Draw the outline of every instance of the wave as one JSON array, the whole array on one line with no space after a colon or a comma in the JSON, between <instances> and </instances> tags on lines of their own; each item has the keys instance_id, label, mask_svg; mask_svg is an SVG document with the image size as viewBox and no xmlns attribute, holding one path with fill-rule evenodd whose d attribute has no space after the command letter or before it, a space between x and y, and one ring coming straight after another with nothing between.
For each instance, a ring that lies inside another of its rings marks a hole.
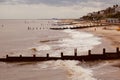
<instances>
[{"instance_id":1,"label":"wave","mask_svg":"<svg viewBox=\"0 0 120 80\"><path fill-rule=\"evenodd\" d=\"M35 51L50 50L49 53L50 51L50 55L55 56L59 56L60 54L60 52L64 52L66 54L73 54L73 49L77 48L78 50L78 54L82 55L80 54L83 54L80 52L84 52L88 50L93 48L95 46L101 44L100 39L101 38L96 37L92 34L84 32L82 32L74 30L66 29L68 30L63 30L63 32L68 34L68 35L67 37L63 37L58 39L46 40L42 41L42 42L41 46L35 47L31 49Z\"/></svg>"},{"instance_id":2,"label":"wave","mask_svg":"<svg viewBox=\"0 0 120 80\"><path fill-rule=\"evenodd\" d=\"M93 46L101 44L100 40L99 42L100 38L96 37L92 34L78 31L74 30L67 29L69 30L64 30L64 32L68 33L70 37L68 38L64 38L58 41L58 42L62 44L58 45L61 47L70 48L78 48L82 50L82 51L86 51L86 50L94 48L93 47Z\"/></svg>"},{"instance_id":3,"label":"wave","mask_svg":"<svg viewBox=\"0 0 120 80\"><path fill-rule=\"evenodd\" d=\"M93 78L92 70L87 68L84 68L78 65L79 63L79 61L76 61L72 60L74 61L69 60L65 61L59 60L55 61L50 61L44 62L40 64L38 64L39 67L43 69L48 69L46 68L55 69L64 69L65 70L67 74L66 74L69 79L74 80L95 80L97 79Z\"/></svg>"}]
</instances>

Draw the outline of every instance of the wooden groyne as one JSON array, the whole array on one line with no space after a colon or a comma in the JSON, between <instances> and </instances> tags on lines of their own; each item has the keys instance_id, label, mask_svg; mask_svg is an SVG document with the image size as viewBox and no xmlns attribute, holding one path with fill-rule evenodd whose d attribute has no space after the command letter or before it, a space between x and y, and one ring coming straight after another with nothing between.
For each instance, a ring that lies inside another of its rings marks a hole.
<instances>
[{"instance_id":1,"label":"wooden groyne","mask_svg":"<svg viewBox=\"0 0 120 80\"><path fill-rule=\"evenodd\" d=\"M46 56L47 57L39 57L35 55L31 56L21 56L23 55L17 56L12 56L6 55L6 58L0 58L0 61L3 62L29 62L42 61L57 60L74 60L83 61L87 61L102 60L109 60L116 59L120 59L120 53L119 48L116 48L116 52L106 52L106 50L104 47L103 52L102 54L91 54L91 50L88 51L88 55L80 55L82 56L77 55L77 49L74 50L74 55L64 55L62 51L61 54L61 56L59 57L50 57L48 53Z\"/></svg>"},{"instance_id":2,"label":"wooden groyne","mask_svg":"<svg viewBox=\"0 0 120 80\"><path fill-rule=\"evenodd\" d=\"M30 27L29 25L27 29L30 30L40 30L49 29L54 30L58 30L71 29L79 29L88 28L102 26L108 26L105 24L100 24L98 25L85 25L81 26L83 25L79 26L74 26L74 25L71 27L70 28L71 24L70 26L66 26L62 27L63 26L58 27L60 26L56 27L50 27L50 28L45 26L41 27Z\"/></svg>"},{"instance_id":3,"label":"wooden groyne","mask_svg":"<svg viewBox=\"0 0 120 80\"><path fill-rule=\"evenodd\" d=\"M67 27L58 27L50 28L50 29L54 30L58 30L71 29L79 29L88 28L100 26L108 26L104 24L105 25L101 24L98 24L100 25L89 25L79 26Z\"/></svg>"}]
</instances>

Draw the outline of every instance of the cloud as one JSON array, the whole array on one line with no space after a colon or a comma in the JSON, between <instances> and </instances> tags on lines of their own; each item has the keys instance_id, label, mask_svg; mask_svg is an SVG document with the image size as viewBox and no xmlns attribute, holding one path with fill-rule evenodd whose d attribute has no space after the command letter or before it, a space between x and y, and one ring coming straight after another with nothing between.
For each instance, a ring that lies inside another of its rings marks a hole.
<instances>
[{"instance_id":1,"label":"cloud","mask_svg":"<svg viewBox=\"0 0 120 80\"><path fill-rule=\"evenodd\" d=\"M118 0L0 0L0 16L1 20L3 18L7 18L11 19L13 18L20 19L27 18L25 19L32 18L30 19L37 18L35 19L40 18L54 18L52 17L61 18L79 18L81 16L86 15L86 14L94 11L98 11L102 9L104 9L111 6L115 4L120 4L120 1Z\"/></svg>"},{"instance_id":2,"label":"cloud","mask_svg":"<svg viewBox=\"0 0 120 80\"><path fill-rule=\"evenodd\" d=\"M4 4L8 3L6 4L43 4L55 6L66 6L77 5L82 3L88 3L93 2L97 3L110 4L120 4L120 0L0 0L0 3ZM86 4L86 5L87 5L88 4Z\"/></svg>"}]
</instances>

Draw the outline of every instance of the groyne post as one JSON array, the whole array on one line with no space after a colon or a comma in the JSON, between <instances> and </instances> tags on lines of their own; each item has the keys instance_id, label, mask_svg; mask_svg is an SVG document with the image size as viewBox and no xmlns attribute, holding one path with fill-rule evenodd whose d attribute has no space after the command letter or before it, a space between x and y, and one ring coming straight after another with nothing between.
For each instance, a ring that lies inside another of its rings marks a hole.
<instances>
[{"instance_id":1,"label":"groyne post","mask_svg":"<svg viewBox=\"0 0 120 80\"><path fill-rule=\"evenodd\" d=\"M19 56L22 57L22 55Z\"/></svg>"},{"instance_id":2,"label":"groyne post","mask_svg":"<svg viewBox=\"0 0 120 80\"><path fill-rule=\"evenodd\" d=\"M116 50L116 52L120 58L120 54L119 47L117 47Z\"/></svg>"},{"instance_id":3,"label":"groyne post","mask_svg":"<svg viewBox=\"0 0 120 80\"><path fill-rule=\"evenodd\" d=\"M61 52L61 59L63 56L63 52Z\"/></svg>"},{"instance_id":4,"label":"groyne post","mask_svg":"<svg viewBox=\"0 0 120 80\"><path fill-rule=\"evenodd\" d=\"M74 49L74 56L77 56L77 49L78 48Z\"/></svg>"},{"instance_id":5,"label":"groyne post","mask_svg":"<svg viewBox=\"0 0 120 80\"><path fill-rule=\"evenodd\" d=\"M119 53L119 47L116 48L116 53Z\"/></svg>"},{"instance_id":6,"label":"groyne post","mask_svg":"<svg viewBox=\"0 0 120 80\"><path fill-rule=\"evenodd\" d=\"M88 54L90 57L91 53L91 50L88 50Z\"/></svg>"},{"instance_id":7,"label":"groyne post","mask_svg":"<svg viewBox=\"0 0 120 80\"><path fill-rule=\"evenodd\" d=\"M106 53L106 49L104 47L103 49L103 54L105 54Z\"/></svg>"},{"instance_id":8,"label":"groyne post","mask_svg":"<svg viewBox=\"0 0 120 80\"><path fill-rule=\"evenodd\" d=\"M30 27L28 25L28 30L30 30Z\"/></svg>"},{"instance_id":9,"label":"groyne post","mask_svg":"<svg viewBox=\"0 0 120 80\"><path fill-rule=\"evenodd\" d=\"M47 54L47 58L49 58L49 54Z\"/></svg>"},{"instance_id":10,"label":"groyne post","mask_svg":"<svg viewBox=\"0 0 120 80\"><path fill-rule=\"evenodd\" d=\"M10 56L6 55L6 59L7 58Z\"/></svg>"},{"instance_id":11,"label":"groyne post","mask_svg":"<svg viewBox=\"0 0 120 80\"><path fill-rule=\"evenodd\" d=\"M35 58L36 56L34 53L33 57Z\"/></svg>"}]
</instances>

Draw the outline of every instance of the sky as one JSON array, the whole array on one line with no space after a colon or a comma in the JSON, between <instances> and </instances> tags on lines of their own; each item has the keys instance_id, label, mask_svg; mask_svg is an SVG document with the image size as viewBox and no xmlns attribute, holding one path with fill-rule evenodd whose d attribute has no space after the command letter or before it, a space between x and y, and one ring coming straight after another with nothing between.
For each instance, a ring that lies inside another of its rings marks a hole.
<instances>
[{"instance_id":1,"label":"sky","mask_svg":"<svg viewBox=\"0 0 120 80\"><path fill-rule=\"evenodd\" d=\"M87 14L88 13L101 10L116 4L120 5L118 4L120 4L120 0L0 0L0 19L43 19L60 18L79 18Z\"/></svg>"}]
</instances>

